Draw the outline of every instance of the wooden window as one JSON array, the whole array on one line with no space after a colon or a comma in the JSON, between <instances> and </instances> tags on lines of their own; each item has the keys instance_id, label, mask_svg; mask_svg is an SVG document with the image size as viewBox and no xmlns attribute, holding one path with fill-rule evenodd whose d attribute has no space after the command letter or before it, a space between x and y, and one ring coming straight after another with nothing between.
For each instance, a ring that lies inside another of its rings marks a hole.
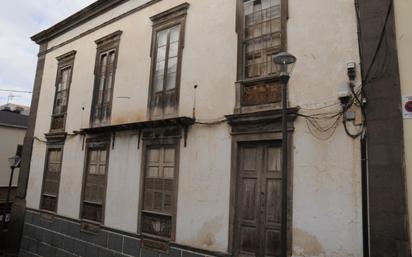
<instances>
[{"instance_id":1,"label":"wooden window","mask_svg":"<svg viewBox=\"0 0 412 257\"><path fill-rule=\"evenodd\" d=\"M72 78L74 60L76 52L73 51L57 58L58 62L58 66L56 82L55 96L53 110L51 125L51 131L63 131L65 128L65 124L67 113L70 86Z\"/></svg>"},{"instance_id":2,"label":"wooden window","mask_svg":"<svg viewBox=\"0 0 412 257\"><path fill-rule=\"evenodd\" d=\"M142 234L153 237L169 240L174 239L175 224L177 182L176 145L168 145L166 146L148 146L146 152L146 160L144 172L143 187L143 199L141 213L141 230Z\"/></svg>"},{"instance_id":3,"label":"wooden window","mask_svg":"<svg viewBox=\"0 0 412 257\"><path fill-rule=\"evenodd\" d=\"M115 79L115 73L121 32L119 31L108 36L96 41L97 47L97 53L95 71L95 84L94 89L91 122L92 126L108 125L110 121L112 105L113 91Z\"/></svg>"},{"instance_id":4,"label":"wooden window","mask_svg":"<svg viewBox=\"0 0 412 257\"><path fill-rule=\"evenodd\" d=\"M177 110L180 81L182 52L184 44L183 35L184 37L184 26L186 15L187 3L153 17L152 18L154 25L153 29L152 63L150 94L149 102L150 108L150 115L151 119L158 119L172 117L176 115Z\"/></svg>"},{"instance_id":5,"label":"wooden window","mask_svg":"<svg viewBox=\"0 0 412 257\"><path fill-rule=\"evenodd\" d=\"M272 75L276 74L276 70L272 60L274 55L280 52L282 48L282 15L281 0L249 0L244 2L244 37L245 59L245 78L251 78Z\"/></svg>"},{"instance_id":6,"label":"wooden window","mask_svg":"<svg viewBox=\"0 0 412 257\"><path fill-rule=\"evenodd\" d=\"M57 207L59 188L61 169L62 163L62 159L63 145L57 146L49 146L46 153L46 159L44 173L42 192L40 204L40 209L52 212L57 212Z\"/></svg>"},{"instance_id":7,"label":"wooden window","mask_svg":"<svg viewBox=\"0 0 412 257\"><path fill-rule=\"evenodd\" d=\"M87 147L85 170L83 185L82 199L81 218L87 221L91 221L99 223L103 223L104 219L104 211L106 191L107 170L109 150L109 140L102 140L104 141L88 142Z\"/></svg>"},{"instance_id":8,"label":"wooden window","mask_svg":"<svg viewBox=\"0 0 412 257\"><path fill-rule=\"evenodd\" d=\"M238 95L237 106L244 107L244 111L250 110L253 111L253 106L261 105L267 105L269 109L274 109L281 100L281 89L277 72L273 61L273 57L280 52L285 50L286 42L286 0L240 0L239 8L238 31L239 38L238 83L240 86Z\"/></svg>"}]
</instances>

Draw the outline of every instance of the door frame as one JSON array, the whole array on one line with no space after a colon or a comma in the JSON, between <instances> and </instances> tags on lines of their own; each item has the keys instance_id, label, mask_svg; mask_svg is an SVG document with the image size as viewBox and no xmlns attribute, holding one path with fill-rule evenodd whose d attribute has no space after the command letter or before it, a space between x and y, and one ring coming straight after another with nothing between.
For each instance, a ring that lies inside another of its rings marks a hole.
<instances>
[{"instance_id":1,"label":"door frame","mask_svg":"<svg viewBox=\"0 0 412 257\"><path fill-rule=\"evenodd\" d=\"M236 244L238 237L236 222L237 219L236 210L238 199L238 161L240 145L245 143L256 142L263 142L268 141L282 143L282 134L279 132L259 132L261 133L243 134L232 134L231 168L230 191L229 228L229 239L228 252L233 255L236 251ZM287 232L288 237L287 240L288 247L287 251L289 256L291 256L292 250L292 216L293 210L292 206L293 190L292 186L293 184L293 177L292 170L293 158L291 149L293 140L292 135L293 129L288 131L288 208L286 212L288 221ZM281 233L285 233L282 230Z\"/></svg>"}]
</instances>

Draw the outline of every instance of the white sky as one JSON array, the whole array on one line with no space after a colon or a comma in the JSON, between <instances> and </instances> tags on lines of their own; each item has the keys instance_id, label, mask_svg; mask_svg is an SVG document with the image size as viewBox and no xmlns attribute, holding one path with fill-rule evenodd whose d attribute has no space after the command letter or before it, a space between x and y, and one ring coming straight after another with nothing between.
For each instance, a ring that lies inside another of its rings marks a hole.
<instances>
[{"instance_id":1,"label":"white sky","mask_svg":"<svg viewBox=\"0 0 412 257\"><path fill-rule=\"evenodd\" d=\"M0 89L7 89L28 91L32 91L36 66L38 49L38 45L31 41L30 37L35 34L51 26L90 4L96 0L3 0L0 10L0 47L1 51L0 58ZM26 105L30 105L31 95L22 93L14 93L15 97L9 102ZM6 103L8 99L9 93L0 91L0 105Z\"/></svg>"}]
</instances>

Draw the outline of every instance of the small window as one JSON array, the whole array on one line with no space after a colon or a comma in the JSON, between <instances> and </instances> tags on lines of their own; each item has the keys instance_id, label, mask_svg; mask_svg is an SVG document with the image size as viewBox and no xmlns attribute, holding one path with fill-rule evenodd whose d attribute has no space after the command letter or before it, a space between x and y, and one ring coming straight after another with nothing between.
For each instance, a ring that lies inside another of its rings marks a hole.
<instances>
[{"instance_id":1,"label":"small window","mask_svg":"<svg viewBox=\"0 0 412 257\"><path fill-rule=\"evenodd\" d=\"M97 126L106 125L110 123L112 105L113 91L114 86L116 65L118 53L121 31L115 33L97 41L97 54L95 72L95 81L91 120L92 126Z\"/></svg>"},{"instance_id":2,"label":"small window","mask_svg":"<svg viewBox=\"0 0 412 257\"><path fill-rule=\"evenodd\" d=\"M175 116L177 112L179 94L182 54L184 39L183 40L187 4L184 4L177 7L153 17L152 16L153 26L152 66L151 89L149 101L150 103L150 119L156 119L168 118Z\"/></svg>"},{"instance_id":3,"label":"small window","mask_svg":"<svg viewBox=\"0 0 412 257\"><path fill-rule=\"evenodd\" d=\"M173 144L166 146L149 146L146 151L146 161L144 173L143 200L141 215L141 230L144 235L159 237L165 239L172 239L173 237L175 212L176 210L176 194L177 190L176 175L176 148Z\"/></svg>"},{"instance_id":4,"label":"small window","mask_svg":"<svg viewBox=\"0 0 412 257\"><path fill-rule=\"evenodd\" d=\"M82 205L81 218L84 220L91 221L99 223L103 223L105 202L106 186L109 144L108 140L103 142L92 142L87 144L86 163L83 186Z\"/></svg>"},{"instance_id":5,"label":"small window","mask_svg":"<svg viewBox=\"0 0 412 257\"><path fill-rule=\"evenodd\" d=\"M62 162L62 154L63 146L58 146L54 147L48 147L46 155L46 161L43 181L43 185L41 199L40 209L52 212L57 212L57 205L59 189L60 178Z\"/></svg>"},{"instance_id":6,"label":"small window","mask_svg":"<svg viewBox=\"0 0 412 257\"><path fill-rule=\"evenodd\" d=\"M58 67L56 83L55 96L53 110L51 125L51 131L64 131L67 113L68 102L69 98L69 92L72 78L74 59L76 53L77 52L73 51L69 53L57 58L58 62Z\"/></svg>"}]
</instances>

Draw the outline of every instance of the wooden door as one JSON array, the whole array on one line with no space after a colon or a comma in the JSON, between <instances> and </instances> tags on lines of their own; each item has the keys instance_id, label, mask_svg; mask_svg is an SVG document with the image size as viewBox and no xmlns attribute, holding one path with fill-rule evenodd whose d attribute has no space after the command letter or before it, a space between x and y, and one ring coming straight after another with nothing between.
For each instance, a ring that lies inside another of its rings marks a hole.
<instances>
[{"instance_id":1,"label":"wooden door","mask_svg":"<svg viewBox=\"0 0 412 257\"><path fill-rule=\"evenodd\" d=\"M281 162L280 149L276 144L267 142L257 142L253 143L242 144L239 149L238 160L237 204L236 209L236 219L235 252L237 256L271 256L275 257L280 256L281 207Z\"/></svg>"}]
</instances>

